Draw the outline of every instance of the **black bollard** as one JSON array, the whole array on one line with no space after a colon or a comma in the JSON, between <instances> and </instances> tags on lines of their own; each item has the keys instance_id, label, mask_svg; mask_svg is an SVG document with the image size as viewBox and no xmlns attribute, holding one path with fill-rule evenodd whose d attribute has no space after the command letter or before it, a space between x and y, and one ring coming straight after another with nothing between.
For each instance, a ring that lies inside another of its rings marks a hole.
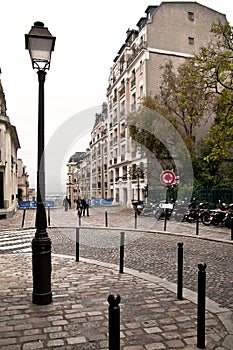
<instances>
[{"instance_id":1,"label":"black bollard","mask_svg":"<svg viewBox=\"0 0 233 350\"><path fill-rule=\"evenodd\" d=\"M125 232L121 232L120 245L120 265L119 272L122 273L123 273L124 265L124 244Z\"/></svg>"},{"instance_id":2,"label":"black bollard","mask_svg":"<svg viewBox=\"0 0 233 350\"><path fill-rule=\"evenodd\" d=\"M233 214L231 217L231 240L233 240Z\"/></svg>"},{"instance_id":3,"label":"black bollard","mask_svg":"<svg viewBox=\"0 0 233 350\"><path fill-rule=\"evenodd\" d=\"M107 209L105 209L105 227L108 227L108 216Z\"/></svg>"},{"instance_id":4,"label":"black bollard","mask_svg":"<svg viewBox=\"0 0 233 350\"><path fill-rule=\"evenodd\" d=\"M119 304L121 300L121 298L119 294L115 297L115 296L111 294L108 296L109 308L109 350L120 350L120 309Z\"/></svg>"},{"instance_id":5,"label":"black bollard","mask_svg":"<svg viewBox=\"0 0 233 350\"><path fill-rule=\"evenodd\" d=\"M80 209L78 209L79 225L80 227L81 225L81 215L82 213Z\"/></svg>"},{"instance_id":6,"label":"black bollard","mask_svg":"<svg viewBox=\"0 0 233 350\"><path fill-rule=\"evenodd\" d=\"M79 259L79 243L80 239L79 232L79 228L76 228L76 260L78 263Z\"/></svg>"},{"instance_id":7,"label":"black bollard","mask_svg":"<svg viewBox=\"0 0 233 350\"><path fill-rule=\"evenodd\" d=\"M197 211L196 216L196 235L200 234L199 233L199 214Z\"/></svg>"},{"instance_id":8,"label":"black bollard","mask_svg":"<svg viewBox=\"0 0 233 350\"><path fill-rule=\"evenodd\" d=\"M183 298L183 242L178 242L178 270L177 287L177 298L178 300L182 300Z\"/></svg>"},{"instance_id":9,"label":"black bollard","mask_svg":"<svg viewBox=\"0 0 233 350\"><path fill-rule=\"evenodd\" d=\"M50 206L48 206L48 224L50 227Z\"/></svg>"},{"instance_id":10,"label":"black bollard","mask_svg":"<svg viewBox=\"0 0 233 350\"><path fill-rule=\"evenodd\" d=\"M137 229L137 219L138 213L137 215L137 210L135 210L135 229Z\"/></svg>"},{"instance_id":11,"label":"black bollard","mask_svg":"<svg viewBox=\"0 0 233 350\"><path fill-rule=\"evenodd\" d=\"M198 302L197 309L198 307L197 314L197 347L201 349L205 349L205 304L206 284L206 265L205 263L201 263L197 265L199 270L198 273Z\"/></svg>"},{"instance_id":12,"label":"black bollard","mask_svg":"<svg viewBox=\"0 0 233 350\"><path fill-rule=\"evenodd\" d=\"M164 226L164 231L166 231L167 223L167 207L165 210Z\"/></svg>"},{"instance_id":13,"label":"black bollard","mask_svg":"<svg viewBox=\"0 0 233 350\"><path fill-rule=\"evenodd\" d=\"M22 223L21 227L24 227L24 224L26 212L26 208L24 208L23 213Z\"/></svg>"}]
</instances>

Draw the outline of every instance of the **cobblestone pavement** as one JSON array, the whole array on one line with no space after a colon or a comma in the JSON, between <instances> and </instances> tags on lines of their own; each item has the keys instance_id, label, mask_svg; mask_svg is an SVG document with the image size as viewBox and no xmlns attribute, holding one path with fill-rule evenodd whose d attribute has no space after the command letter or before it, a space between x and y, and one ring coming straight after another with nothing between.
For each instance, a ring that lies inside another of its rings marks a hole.
<instances>
[{"instance_id":1,"label":"cobblestone pavement","mask_svg":"<svg viewBox=\"0 0 233 350\"><path fill-rule=\"evenodd\" d=\"M78 262L69 257L59 256L53 256L52 290L54 302L46 306L39 306L31 303L32 284L31 277L31 255L26 253L19 254L0 254L1 267L0 278L1 287L0 296L0 349L7 350L62 349L70 350L109 349L108 342L108 305L107 298L109 294L120 294L122 299L120 304L121 312L121 350L138 350L179 349L192 350L197 349L196 322L196 304L187 298L180 301L176 299L175 293L169 290L163 280L156 278L142 278L131 273L119 274L117 270L91 263L86 260ZM233 337L233 330L231 326L232 316L227 310L220 309L212 304L206 312L206 349L214 349L218 350L231 349Z\"/></svg>"},{"instance_id":2,"label":"cobblestone pavement","mask_svg":"<svg viewBox=\"0 0 233 350\"><path fill-rule=\"evenodd\" d=\"M207 296L213 301L207 315L207 349L233 349L233 320L232 316L233 306L233 247L229 230L225 228L205 227L200 224L199 236L195 232L195 225L187 224L167 223L167 232L163 231L164 221L157 222L154 218L138 217L136 231L134 214L131 210L107 209L108 227L105 229L106 211L102 208L90 208L90 217L82 217L80 231L80 253L82 261L77 264L72 258L53 257L53 302L50 306L39 307L30 303L31 291L30 254L23 253L24 246L20 248L21 254L0 254L2 270L0 277L1 288L0 315L0 349L51 349L55 348L74 349L107 349L107 312L108 304L106 300L109 293L119 293L122 297L122 321L121 342L123 350L147 350L180 348L189 350L196 349L196 314L197 264L204 261L207 265ZM61 209L53 209L50 214L51 225L48 231L52 241L53 252L59 254L75 255L75 228L80 223L75 211L66 212ZM24 229L21 228L23 211L19 211L14 218L0 221L0 231L11 232L15 235L14 229L32 234L35 220L35 210L28 210L25 217ZM176 286L177 244L181 240L184 244L184 301L176 301ZM125 274L118 274L120 234L121 230L125 232ZM95 265L90 265L88 258L94 260ZM16 282L16 278L20 279L20 283Z\"/></svg>"}]
</instances>

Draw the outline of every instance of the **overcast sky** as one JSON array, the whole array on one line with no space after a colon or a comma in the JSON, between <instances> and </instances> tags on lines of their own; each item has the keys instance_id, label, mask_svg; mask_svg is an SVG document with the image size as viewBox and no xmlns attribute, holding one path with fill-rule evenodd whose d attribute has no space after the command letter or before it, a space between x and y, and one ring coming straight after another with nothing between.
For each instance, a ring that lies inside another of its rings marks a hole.
<instances>
[{"instance_id":1,"label":"overcast sky","mask_svg":"<svg viewBox=\"0 0 233 350\"><path fill-rule=\"evenodd\" d=\"M38 104L38 83L36 71L32 69L29 53L25 49L25 41L24 34L28 33L35 21L42 21L56 39L55 50L52 55L51 68L46 77L45 90L45 140L46 144L66 120L79 113L78 124L83 122L80 112L101 105L106 99L106 91L108 84L108 77L114 58L126 38L126 32L128 28L137 29L136 24L141 17L145 16L145 11L148 5L159 5L161 1L133 0L98 0L80 1L74 0L60 1L42 0L35 2L28 0L10 0L2 2L0 11L1 15L0 28L1 37L0 64L2 72L1 78L5 94L7 106L7 113L12 124L16 126L21 146L18 155L27 167L31 187L35 185L36 166L37 156L37 126ZM233 25L232 0L203 0L198 2L222 13L226 14L228 21ZM74 148L67 151L66 157L72 156ZM87 145L82 137L82 149L76 151L84 150ZM77 129L77 140L81 134Z\"/></svg>"}]
</instances>

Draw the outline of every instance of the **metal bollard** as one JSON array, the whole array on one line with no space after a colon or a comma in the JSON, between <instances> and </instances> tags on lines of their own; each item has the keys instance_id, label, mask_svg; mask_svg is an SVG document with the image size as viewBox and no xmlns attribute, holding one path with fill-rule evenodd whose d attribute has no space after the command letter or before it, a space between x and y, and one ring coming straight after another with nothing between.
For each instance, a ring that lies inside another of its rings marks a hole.
<instances>
[{"instance_id":1,"label":"metal bollard","mask_svg":"<svg viewBox=\"0 0 233 350\"><path fill-rule=\"evenodd\" d=\"M196 235L200 234L199 233L199 214L197 211L196 218Z\"/></svg>"},{"instance_id":2,"label":"metal bollard","mask_svg":"<svg viewBox=\"0 0 233 350\"><path fill-rule=\"evenodd\" d=\"M232 214L231 221L231 240L233 240L233 216Z\"/></svg>"},{"instance_id":3,"label":"metal bollard","mask_svg":"<svg viewBox=\"0 0 233 350\"><path fill-rule=\"evenodd\" d=\"M205 304L206 284L206 265L205 263L201 263L197 265L199 270L198 273L198 303L197 308L198 306L197 315L197 347L201 349L205 349Z\"/></svg>"},{"instance_id":4,"label":"metal bollard","mask_svg":"<svg viewBox=\"0 0 233 350\"><path fill-rule=\"evenodd\" d=\"M166 231L167 223L167 207L165 210L164 226L164 231Z\"/></svg>"},{"instance_id":5,"label":"metal bollard","mask_svg":"<svg viewBox=\"0 0 233 350\"><path fill-rule=\"evenodd\" d=\"M23 211L23 214L22 223L21 227L24 227L24 224L26 212L26 207Z\"/></svg>"},{"instance_id":6,"label":"metal bollard","mask_svg":"<svg viewBox=\"0 0 233 350\"><path fill-rule=\"evenodd\" d=\"M105 227L108 227L108 216L107 209L105 209Z\"/></svg>"},{"instance_id":7,"label":"metal bollard","mask_svg":"<svg viewBox=\"0 0 233 350\"><path fill-rule=\"evenodd\" d=\"M137 229L137 218L138 214L137 216L137 210L135 210L135 229Z\"/></svg>"},{"instance_id":8,"label":"metal bollard","mask_svg":"<svg viewBox=\"0 0 233 350\"><path fill-rule=\"evenodd\" d=\"M183 298L183 242L178 242L178 270L177 287L177 299L182 300Z\"/></svg>"},{"instance_id":9,"label":"metal bollard","mask_svg":"<svg viewBox=\"0 0 233 350\"><path fill-rule=\"evenodd\" d=\"M108 312L109 310L109 350L120 350L120 309L119 304L121 300L121 298L119 294L115 297L114 295L110 294L108 297L109 307Z\"/></svg>"},{"instance_id":10,"label":"metal bollard","mask_svg":"<svg viewBox=\"0 0 233 350\"><path fill-rule=\"evenodd\" d=\"M79 228L76 228L76 260L78 263L79 259L79 240L80 242Z\"/></svg>"},{"instance_id":11,"label":"metal bollard","mask_svg":"<svg viewBox=\"0 0 233 350\"><path fill-rule=\"evenodd\" d=\"M81 215L82 213L80 209L78 209L79 225L80 227L81 225Z\"/></svg>"},{"instance_id":12,"label":"metal bollard","mask_svg":"<svg viewBox=\"0 0 233 350\"><path fill-rule=\"evenodd\" d=\"M50 206L48 206L48 224L50 227Z\"/></svg>"},{"instance_id":13,"label":"metal bollard","mask_svg":"<svg viewBox=\"0 0 233 350\"><path fill-rule=\"evenodd\" d=\"M121 232L120 245L120 265L119 272L122 273L123 273L124 265L124 244L125 232Z\"/></svg>"}]
</instances>

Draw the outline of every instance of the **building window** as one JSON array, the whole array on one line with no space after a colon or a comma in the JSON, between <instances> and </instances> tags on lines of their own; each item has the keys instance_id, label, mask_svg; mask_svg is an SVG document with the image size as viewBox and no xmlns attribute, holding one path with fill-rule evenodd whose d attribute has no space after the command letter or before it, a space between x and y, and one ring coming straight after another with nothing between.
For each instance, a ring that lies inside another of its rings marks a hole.
<instances>
[{"instance_id":1,"label":"building window","mask_svg":"<svg viewBox=\"0 0 233 350\"><path fill-rule=\"evenodd\" d=\"M135 86L136 82L136 74L135 70L132 71L131 80L131 88Z\"/></svg>"},{"instance_id":2,"label":"building window","mask_svg":"<svg viewBox=\"0 0 233 350\"><path fill-rule=\"evenodd\" d=\"M141 85L140 88L139 95L140 93L140 98L143 98L143 85Z\"/></svg>"},{"instance_id":3,"label":"building window","mask_svg":"<svg viewBox=\"0 0 233 350\"><path fill-rule=\"evenodd\" d=\"M136 94L134 94L136 93L132 94L131 101L131 112L135 110L136 108Z\"/></svg>"},{"instance_id":4,"label":"building window","mask_svg":"<svg viewBox=\"0 0 233 350\"><path fill-rule=\"evenodd\" d=\"M143 63L141 59L139 69L139 73L142 74L143 72Z\"/></svg>"},{"instance_id":5,"label":"building window","mask_svg":"<svg viewBox=\"0 0 233 350\"><path fill-rule=\"evenodd\" d=\"M188 42L190 45L194 45L194 38L192 37L188 37Z\"/></svg>"},{"instance_id":6,"label":"building window","mask_svg":"<svg viewBox=\"0 0 233 350\"><path fill-rule=\"evenodd\" d=\"M194 21L194 13L192 12L188 12L188 18L190 21Z\"/></svg>"}]
</instances>

